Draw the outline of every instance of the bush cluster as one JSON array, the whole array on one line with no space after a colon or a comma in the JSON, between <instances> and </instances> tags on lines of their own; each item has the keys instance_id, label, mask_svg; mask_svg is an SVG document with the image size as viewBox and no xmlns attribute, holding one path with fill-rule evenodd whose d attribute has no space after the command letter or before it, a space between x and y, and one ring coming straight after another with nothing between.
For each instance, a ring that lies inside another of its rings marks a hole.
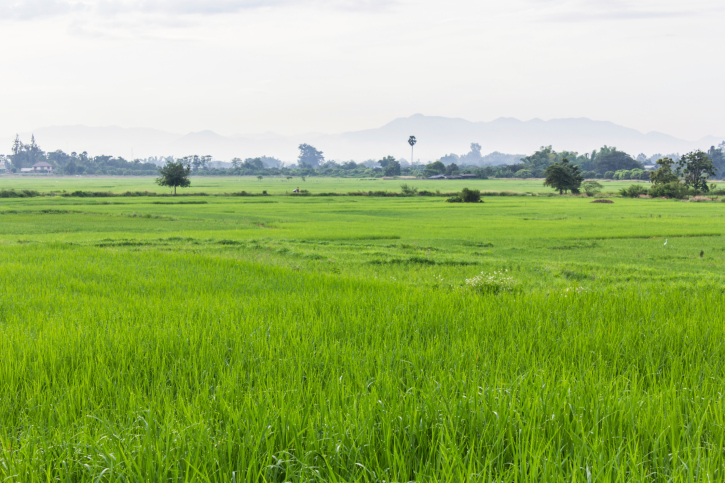
<instances>
[{"instance_id":1,"label":"bush cluster","mask_svg":"<svg viewBox=\"0 0 725 483\"><path fill-rule=\"evenodd\" d=\"M699 194L699 192L693 188L688 187L682 183L678 182L669 182L671 183L654 184L648 189L644 186L640 184L634 184L626 188L620 189L619 194L623 197L636 198L642 195L647 195L654 198L683 199ZM712 194L722 194L722 190L715 190L711 190Z\"/></svg>"},{"instance_id":2,"label":"bush cluster","mask_svg":"<svg viewBox=\"0 0 725 483\"><path fill-rule=\"evenodd\" d=\"M38 191L32 190L19 190L17 191L13 189L2 189L0 192L0 198L17 198L32 197L43 196Z\"/></svg>"},{"instance_id":3,"label":"bush cluster","mask_svg":"<svg viewBox=\"0 0 725 483\"><path fill-rule=\"evenodd\" d=\"M481 194L480 190L471 190L467 188L463 188L460 193L451 197L446 200L446 202L456 203L460 202L473 203L483 202L481 200Z\"/></svg>"}]
</instances>

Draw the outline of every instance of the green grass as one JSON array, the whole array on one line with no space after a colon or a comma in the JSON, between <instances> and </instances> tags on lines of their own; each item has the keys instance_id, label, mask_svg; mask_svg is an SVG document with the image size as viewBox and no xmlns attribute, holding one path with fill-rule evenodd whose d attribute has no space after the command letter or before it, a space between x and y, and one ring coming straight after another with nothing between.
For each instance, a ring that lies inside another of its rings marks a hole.
<instances>
[{"instance_id":1,"label":"green grass","mask_svg":"<svg viewBox=\"0 0 725 483\"><path fill-rule=\"evenodd\" d=\"M725 479L725 429L723 315L725 204L616 199L614 204L593 204L582 198L488 197L482 205L453 205L438 198L272 197L264 198L207 197L163 198L45 198L0 199L0 478L9 481L714 481ZM513 283L484 293L465 285L474 275L503 270ZM73 189L99 190L76 180Z\"/></svg>"},{"instance_id":2,"label":"green grass","mask_svg":"<svg viewBox=\"0 0 725 483\"><path fill-rule=\"evenodd\" d=\"M266 190L271 194L281 194L288 193L298 187L313 193L343 193L361 191L384 191L399 192L401 184L405 183L420 190L450 192L459 191L464 187L486 191L501 191L541 193L551 193L552 189L543 187L542 180L535 179L515 180L494 179L486 180L433 180L397 179L307 178L304 182L298 176L288 180L284 177L267 177L259 181L255 176L243 177L197 177L191 176L191 188L182 189L178 193L205 193L212 194L245 191L259 193ZM155 177L122 177L24 176L9 176L0 176L0 189L30 189L43 192L58 191L72 192L76 190L121 192L132 191L147 191L166 194L174 191L155 184ZM642 181L617 181L599 180L604 187L604 191L616 193L620 189Z\"/></svg>"}]
</instances>

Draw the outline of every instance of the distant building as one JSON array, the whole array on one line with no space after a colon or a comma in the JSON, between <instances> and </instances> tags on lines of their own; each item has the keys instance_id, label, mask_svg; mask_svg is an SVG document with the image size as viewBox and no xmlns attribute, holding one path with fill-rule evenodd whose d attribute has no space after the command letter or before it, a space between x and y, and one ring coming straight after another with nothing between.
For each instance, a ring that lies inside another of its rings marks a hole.
<instances>
[{"instance_id":1,"label":"distant building","mask_svg":"<svg viewBox=\"0 0 725 483\"><path fill-rule=\"evenodd\" d=\"M32 168L30 168L32 172L47 173L52 173L52 168L54 167L50 164L46 162L38 162L33 165Z\"/></svg>"}]
</instances>

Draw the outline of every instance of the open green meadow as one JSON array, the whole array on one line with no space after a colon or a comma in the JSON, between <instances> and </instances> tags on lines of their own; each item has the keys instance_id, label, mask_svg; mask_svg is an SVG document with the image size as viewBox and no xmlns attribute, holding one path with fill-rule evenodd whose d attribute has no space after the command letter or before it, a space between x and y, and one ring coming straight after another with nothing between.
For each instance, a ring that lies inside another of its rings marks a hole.
<instances>
[{"instance_id":1,"label":"open green meadow","mask_svg":"<svg viewBox=\"0 0 725 483\"><path fill-rule=\"evenodd\" d=\"M486 191L503 191L539 193L551 193L552 189L543 187L541 179L510 180L506 179L470 180L383 179L379 178L360 179L346 178L324 178L314 177L303 180L298 177L266 177L259 181L256 177L216 177L199 176L190 178L192 183L190 188L181 190L180 193L206 193L213 194L238 192L244 190L255 193L266 191L270 194L280 194L289 193L296 188L314 193L326 192L331 193L343 193L361 191L384 191L399 192L401 183L405 183L420 190L450 192L459 191L464 187ZM159 193L170 193L174 191L167 188L158 186L155 182L155 177L127 176L112 177L34 176L11 176L0 176L0 189L31 189L43 192L56 191L72 192L77 190L121 192L132 191L147 191ZM637 183L650 184L639 181L622 181L600 180L605 192L617 192L621 188Z\"/></svg>"},{"instance_id":2,"label":"open green meadow","mask_svg":"<svg viewBox=\"0 0 725 483\"><path fill-rule=\"evenodd\" d=\"M271 196L89 197L2 198L0 204L0 480L12 482L473 481L725 481L725 359L723 295L725 286L725 203L615 198L613 204L594 204L580 197L489 196L480 204L452 204L439 197L283 196L297 185L312 192L375 190L399 191L400 180L380 180L192 178L191 192L268 191ZM0 189L169 192L146 178L16 178L0 178ZM537 180L405 181L421 189L549 192Z\"/></svg>"}]
</instances>

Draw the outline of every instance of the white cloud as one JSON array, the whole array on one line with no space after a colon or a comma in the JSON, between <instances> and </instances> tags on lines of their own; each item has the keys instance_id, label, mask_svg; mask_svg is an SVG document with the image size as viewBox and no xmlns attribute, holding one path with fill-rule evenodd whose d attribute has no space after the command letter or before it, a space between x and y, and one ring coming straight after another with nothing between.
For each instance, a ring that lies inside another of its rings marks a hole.
<instances>
[{"instance_id":1,"label":"white cloud","mask_svg":"<svg viewBox=\"0 0 725 483\"><path fill-rule=\"evenodd\" d=\"M394 0L0 0L0 19L9 20L24 20L70 14L78 15L111 16L132 14L169 15L216 15L236 13L250 9L269 8L284 6L306 6L352 10L376 10L395 3Z\"/></svg>"},{"instance_id":2,"label":"white cloud","mask_svg":"<svg viewBox=\"0 0 725 483\"><path fill-rule=\"evenodd\" d=\"M0 0L0 19L9 20L28 20L41 17L48 17L71 13L78 10L82 6L75 3L64 0Z\"/></svg>"}]
</instances>

